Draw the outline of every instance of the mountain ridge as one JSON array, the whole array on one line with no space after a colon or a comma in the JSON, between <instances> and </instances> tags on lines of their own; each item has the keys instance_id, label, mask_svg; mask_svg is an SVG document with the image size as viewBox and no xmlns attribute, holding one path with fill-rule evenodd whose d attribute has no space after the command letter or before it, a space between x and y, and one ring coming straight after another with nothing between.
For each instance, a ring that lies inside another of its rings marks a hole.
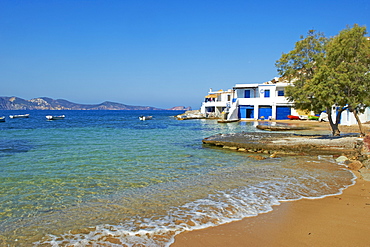
<instances>
[{"instance_id":1,"label":"mountain ridge","mask_svg":"<svg viewBox=\"0 0 370 247\"><path fill-rule=\"evenodd\" d=\"M129 105L108 101L103 102L99 104L80 104L76 103L63 99L54 99L47 97L43 97L35 98L28 100L23 99L18 97L13 96L11 97L0 97L0 110L187 110L191 109L190 107L178 106L167 109L163 109L149 106L135 106Z\"/></svg>"}]
</instances>

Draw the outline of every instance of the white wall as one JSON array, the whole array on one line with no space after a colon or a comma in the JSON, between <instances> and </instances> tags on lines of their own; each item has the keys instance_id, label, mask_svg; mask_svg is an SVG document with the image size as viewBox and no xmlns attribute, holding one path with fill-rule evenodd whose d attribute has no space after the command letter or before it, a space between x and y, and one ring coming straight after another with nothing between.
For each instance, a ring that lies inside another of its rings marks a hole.
<instances>
[{"instance_id":1,"label":"white wall","mask_svg":"<svg viewBox=\"0 0 370 247\"><path fill-rule=\"evenodd\" d=\"M343 111L341 115L341 120L340 124L345 125L354 125L358 124L352 112L351 112L347 110L345 111ZM370 121L370 109L368 106L365 110L366 111L362 114L359 114L359 116L361 123L364 123Z\"/></svg>"}]
</instances>

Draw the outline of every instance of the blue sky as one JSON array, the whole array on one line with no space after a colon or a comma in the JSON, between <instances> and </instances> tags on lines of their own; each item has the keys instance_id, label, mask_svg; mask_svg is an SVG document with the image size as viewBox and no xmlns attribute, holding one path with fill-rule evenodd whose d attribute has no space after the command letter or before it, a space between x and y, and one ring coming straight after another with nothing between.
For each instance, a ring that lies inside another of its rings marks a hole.
<instances>
[{"instance_id":1,"label":"blue sky","mask_svg":"<svg viewBox=\"0 0 370 247\"><path fill-rule=\"evenodd\" d=\"M183 105L198 109L209 89L228 89L237 83L253 83L267 81L278 75L274 63L283 53L289 52L297 41L311 29L318 30L328 36L336 35L348 25L358 24L370 28L370 1L366 0L351 1L341 0L281 1L195 0L44 0L0 0L0 96L16 96L26 99L45 96L65 99L78 103L92 104L111 101L132 105L150 106L165 108Z\"/></svg>"}]
</instances>

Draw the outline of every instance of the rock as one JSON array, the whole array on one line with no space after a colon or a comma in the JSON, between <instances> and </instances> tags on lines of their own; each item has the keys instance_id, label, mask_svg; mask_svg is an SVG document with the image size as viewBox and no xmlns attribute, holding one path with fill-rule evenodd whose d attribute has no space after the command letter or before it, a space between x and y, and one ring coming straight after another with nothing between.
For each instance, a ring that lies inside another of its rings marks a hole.
<instances>
[{"instance_id":1,"label":"rock","mask_svg":"<svg viewBox=\"0 0 370 247\"><path fill-rule=\"evenodd\" d=\"M116 238L111 236L106 236L104 240L110 243L117 245L121 245L123 243L118 239L120 238Z\"/></svg>"},{"instance_id":2,"label":"rock","mask_svg":"<svg viewBox=\"0 0 370 247\"><path fill-rule=\"evenodd\" d=\"M271 153L275 151L284 152L294 154L327 155L344 155L346 156L358 154L359 150L354 148L354 144L358 138L352 136L346 137L334 138L330 136L322 135L295 135L288 133L282 133L260 132L256 133L248 132L244 132L240 133L215 135L201 141L205 144L218 146L218 143L222 143L222 145L231 146L239 146L244 148L250 152L256 152L260 150L267 150Z\"/></svg>"},{"instance_id":3,"label":"rock","mask_svg":"<svg viewBox=\"0 0 370 247\"><path fill-rule=\"evenodd\" d=\"M370 181L370 170L363 167L363 169L362 167L359 171L363 179L367 181Z\"/></svg>"},{"instance_id":4,"label":"rock","mask_svg":"<svg viewBox=\"0 0 370 247\"><path fill-rule=\"evenodd\" d=\"M250 157L256 160L263 160L267 158L260 155L250 155L247 157Z\"/></svg>"},{"instance_id":5,"label":"rock","mask_svg":"<svg viewBox=\"0 0 370 247\"><path fill-rule=\"evenodd\" d=\"M347 160L349 159L345 156L339 156L336 160L336 162L341 163L343 163Z\"/></svg>"},{"instance_id":6,"label":"rock","mask_svg":"<svg viewBox=\"0 0 370 247\"><path fill-rule=\"evenodd\" d=\"M369 152L370 152L370 135L366 135L363 140L365 149Z\"/></svg>"},{"instance_id":7,"label":"rock","mask_svg":"<svg viewBox=\"0 0 370 247\"><path fill-rule=\"evenodd\" d=\"M354 170L356 171L360 170L363 166L363 165L360 161L354 160L352 161L348 160L344 162L350 170Z\"/></svg>"},{"instance_id":8,"label":"rock","mask_svg":"<svg viewBox=\"0 0 370 247\"><path fill-rule=\"evenodd\" d=\"M365 160L362 162L364 166L368 169L370 169L370 160Z\"/></svg>"},{"instance_id":9,"label":"rock","mask_svg":"<svg viewBox=\"0 0 370 247\"><path fill-rule=\"evenodd\" d=\"M271 157L269 158L277 158L278 156L276 152L275 152L269 156Z\"/></svg>"}]
</instances>

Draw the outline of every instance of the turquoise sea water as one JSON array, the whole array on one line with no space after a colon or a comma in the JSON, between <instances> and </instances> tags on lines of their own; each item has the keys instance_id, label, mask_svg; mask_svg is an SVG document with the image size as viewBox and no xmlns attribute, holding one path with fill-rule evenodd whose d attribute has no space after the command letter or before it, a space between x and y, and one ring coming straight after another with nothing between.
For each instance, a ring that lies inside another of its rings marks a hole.
<instances>
[{"instance_id":1,"label":"turquoise sea water","mask_svg":"<svg viewBox=\"0 0 370 247\"><path fill-rule=\"evenodd\" d=\"M0 125L0 246L169 246L176 234L184 231L204 228L256 215L270 210L281 201L310 197L315 198L338 193L353 182L353 175L334 162L333 157L284 157L257 161L249 156L250 154L203 146L201 140L214 134L247 131L258 131L251 122L220 124L213 120L190 120L178 121L173 116L183 112L167 111L27 111L0 111L0 116L30 113L30 119L8 119ZM66 115L65 120L49 121L44 117L48 115ZM137 118L142 114L154 116L153 120L141 121Z\"/></svg>"}]
</instances>

